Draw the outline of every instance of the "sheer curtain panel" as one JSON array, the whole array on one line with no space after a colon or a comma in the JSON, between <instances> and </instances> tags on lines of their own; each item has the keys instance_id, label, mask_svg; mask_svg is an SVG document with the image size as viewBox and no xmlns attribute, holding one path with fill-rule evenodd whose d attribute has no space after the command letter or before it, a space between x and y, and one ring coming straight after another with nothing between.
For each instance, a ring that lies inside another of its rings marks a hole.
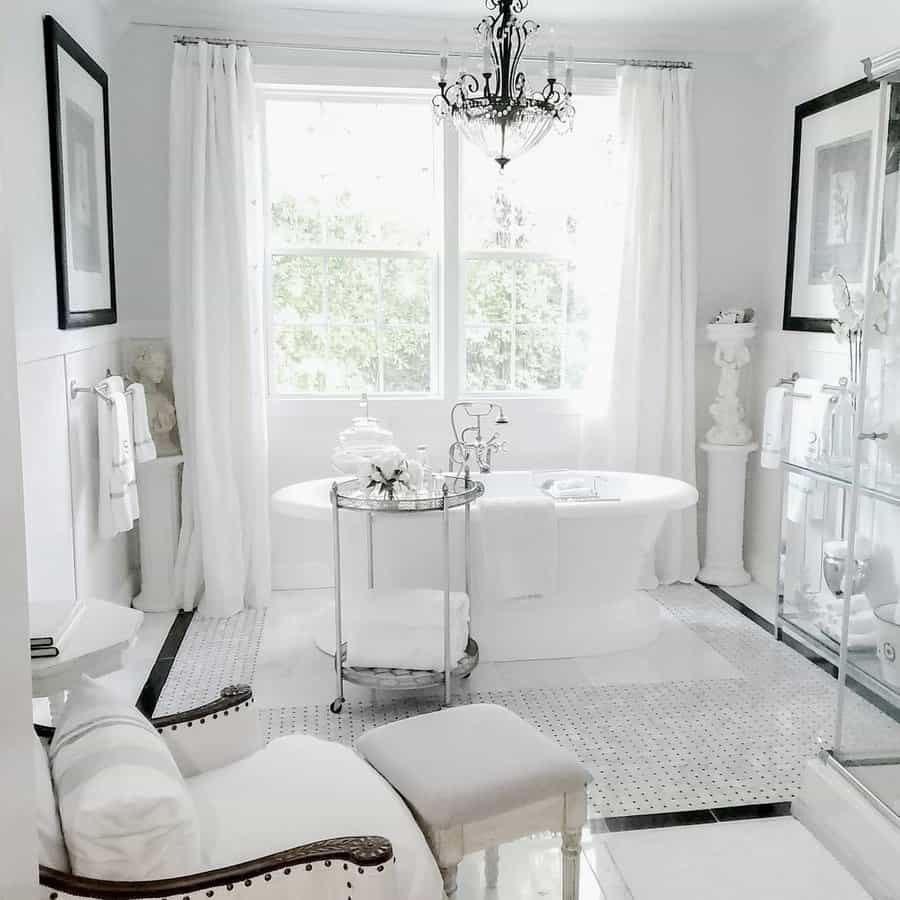
<instances>
[{"instance_id":1,"label":"sheer curtain panel","mask_svg":"<svg viewBox=\"0 0 900 900\"><path fill-rule=\"evenodd\" d=\"M618 71L620 111L619 131L623 155L624 237L609 419L609 461L611 468L674 477L695 485L695 355L697 304L697 263L695 185L692 106L692 70L685 68L622 67ZM669 583L693 580L699 570L695 508L671 515L656 546L655 559L647 565L647 579Z\"/></svg>"},{"instance_id":2,"label":"sheer curtain panel","mask_svg":"<svg viewBox=\"0 0 900 900\"><path fill-rule=\"evenodd\" d=\"M174 383L185 462L182 498L182 525L176 565L176 602L184 609L198 608L202 615L226 616L267 601L270 585L266 410L258 141L252 61L247 47L176 44L171 83L170 171L170 224L171 332L174 366Z\"/></svg>"}]
</instances>

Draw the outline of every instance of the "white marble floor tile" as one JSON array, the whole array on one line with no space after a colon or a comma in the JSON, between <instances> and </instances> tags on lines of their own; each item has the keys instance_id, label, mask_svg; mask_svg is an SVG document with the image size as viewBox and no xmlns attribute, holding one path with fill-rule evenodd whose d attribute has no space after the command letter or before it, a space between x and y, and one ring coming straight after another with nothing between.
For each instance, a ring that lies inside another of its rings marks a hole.
<instances>
[{"instance_id":1,"label":"white marble floor tile","mask_svg":"<svg viewBox=\"0 0 900 900\"><path fill-rule=\"evenodd\" d=\"M606 900L632 900L632 896L615 863L607 847L606 841L609 835L593 835L583 839L583 854L593 873L600 887L602 897Z\"/></svg>"},{"instance_id":2,"label":"white marble floor tile","mask_svg":"<svg viewBox=\"0 0 900 900\"><path fill-rule=\"evenodd\" d=\"M610 684L645 684L686 681L743 678L742 674L721 655L665 609L660 609L659 636L650 644L623 652L596 657L578 658L575 662L583 680L595 686Z\"/></svg>"},{"instance_id":3,"label":"white marble floor tile","mask_svg":"<svg viewBox=\"0 0 900 900\"><path fill-rule=\"evenodd\" d=\"M744 586L728 587L727 592L746 606L770 623L775 623L776 601L774 591L755 582L749 584Z\"/></svg>"},{"instance_id":4,"label":"white marble floor tile","mask_svg":"<svg viewBox=\"0 0 900 900\"><path fill-rule=\"evenodd\" d=\"M469 854L461 863L458 874L458 900L534 900L538 898L557 900L561 897L561 862L559 836L537 836L505 844L500 847L500 865L497 889L489 890L485 887L483 853ZM588 860L581 854L579 900L606 900Z\"/></svg>"},{"instance_id":5,"label":"white marble floor tile","mask_svg":"<svg viewBox=\"0 0 900 900\"><path fill-rule=\"evenodd\" d=\"M146 613L134 642L125 655L123 668L100 678L99 681L127 697L136 701L143 688L176 616L176 612Z\"/></svg>"}]
</instances>

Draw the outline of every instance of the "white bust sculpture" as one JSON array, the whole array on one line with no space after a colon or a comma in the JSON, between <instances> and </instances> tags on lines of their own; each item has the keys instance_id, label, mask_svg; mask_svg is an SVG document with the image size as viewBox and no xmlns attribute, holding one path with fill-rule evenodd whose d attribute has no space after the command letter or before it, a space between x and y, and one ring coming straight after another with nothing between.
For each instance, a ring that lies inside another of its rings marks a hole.
<instances>
[{"instance_id":1,"label":"white bust sculpture","mask_svg":"<svg viewBox=\"0 0 900 900\"><path fill-rule=\"evenodd\" d=\"M168 366L168 357L166 351L160 347L146 345L139 348L134 359L133 367L139 381L144 386L150 430L159 456L171 456L179 454L180 450L174 439L174 432L177 422L175 406L172 400L161 388Z\"/></svg>"},{"instance_id":2,"label":"white bust sculpture","mask_svg":"<svg viewBox=\"0 0 900 900\"><path fill-rule=\"evenodd\" d=\"M756 326L752 323L734 324L713 323L707 326L707 337L715 343L714 362L721 372L716 397L709 409L715 423L706 434L708 443L726 445L742 445L751 442L752 433L745 421L745 410L739 397L740 371L750 363L751 356L745 342L754 336Z\"/></svg>"}]
</instances>

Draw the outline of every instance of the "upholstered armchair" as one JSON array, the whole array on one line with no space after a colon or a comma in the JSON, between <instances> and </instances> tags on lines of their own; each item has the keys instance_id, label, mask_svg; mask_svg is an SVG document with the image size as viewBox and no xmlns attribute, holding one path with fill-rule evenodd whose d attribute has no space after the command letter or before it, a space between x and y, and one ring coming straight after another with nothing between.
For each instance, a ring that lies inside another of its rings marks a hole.
<instances>
[{"instance_id":1,"label":"upholstered armchair","mask_svg":"<svg viewBox=\"0 0 900 900\"><path fill-rule=\"evenodd\" d=\"M44 866L40 867L41 900L222 900L349 900L395 900L407 893L399 890L392 842L383 837L321 834L321 840L307 840L316 827L329 828L329 815L320 817L297 802L299 787L290 785L292 770L301 779L311 774L305 770L328 753L347 771L350 783L362 777L347 748L303 737L284 738L264 748L250 687L238 686L225 689L217 700L188 712L150 720L166 741L196 800L211 824L206 853L211 862L210 870L156 881L132 882L95 880ZM52 739L53 728L34 726L42 740ZM247 854L264 845L276 851L248 858ZM385 821L391 823L390 797L383 797L388 809ZM386 788L374 771L375 788ZM335 772L322 771L320 778L335 778ZM305 839L292 842L292 835Z\"/></svg>"}]
</instances>

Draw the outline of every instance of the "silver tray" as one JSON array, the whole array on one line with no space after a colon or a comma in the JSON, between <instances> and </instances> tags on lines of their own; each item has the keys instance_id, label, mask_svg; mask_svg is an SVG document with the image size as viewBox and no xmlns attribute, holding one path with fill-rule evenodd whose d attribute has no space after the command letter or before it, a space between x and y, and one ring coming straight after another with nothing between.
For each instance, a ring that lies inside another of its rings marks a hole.
<instances>
[{"instance_id":1,"label":"silver tray","mask_svg":"<svg viewBox=\"0 0 900 900\"><path fill-rule=\"evenodd\" d=\"M439 489L436 482L431 490L397 497L393 499L369 496L368 492L361 488L358 479L333 484L333 501L338 508L384 513L396 513L430 511L439 511L445 508L450 509L472 503L484 494L484 485L478 481L448 478L440 482L448 487L446 493Z\"/></svg>"}]
</instances>

